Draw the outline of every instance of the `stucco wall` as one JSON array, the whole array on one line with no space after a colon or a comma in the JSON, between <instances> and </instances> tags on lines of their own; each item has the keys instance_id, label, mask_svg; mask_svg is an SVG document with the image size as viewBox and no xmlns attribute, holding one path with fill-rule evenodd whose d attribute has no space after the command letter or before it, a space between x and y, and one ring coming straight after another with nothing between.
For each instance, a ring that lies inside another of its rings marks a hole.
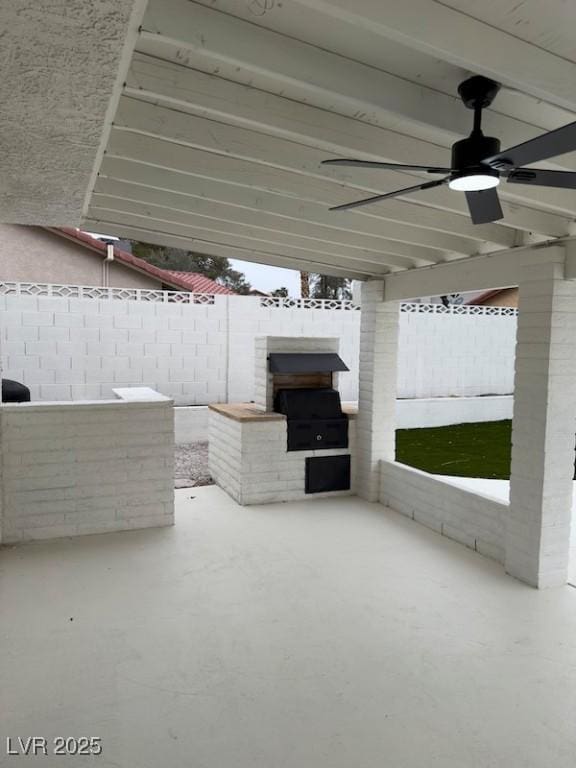
<instances>
[{"instance_id":1,"label":"stucco wall","mask_svg":"<svg viewBox=\"0 0 576 768\"><path fill-rule=\"evenodd\" d=\"M80 221L83 203L100 147L108 108L114 93L120 90L127 61L146 5L145 0L71 0L56 2L52 0L18 0L1 3L2 61L2 77L0 81L0 135L2 139L0 158L0 222L77 226Z\"/></svg>"},{"instance_id":2,"label":"stucco wall","mask_svg":"<svg viewBox=\"0 0 576 768\"><path fill-rule=\"evenodd\" d=\"M99 254L39 227L0 224L0 280L7 281L84 285L103 285L103 259ZM160 282L116 262L109 264L109 284L114 287L161 288Z\"/></svg>"}]
</instances>

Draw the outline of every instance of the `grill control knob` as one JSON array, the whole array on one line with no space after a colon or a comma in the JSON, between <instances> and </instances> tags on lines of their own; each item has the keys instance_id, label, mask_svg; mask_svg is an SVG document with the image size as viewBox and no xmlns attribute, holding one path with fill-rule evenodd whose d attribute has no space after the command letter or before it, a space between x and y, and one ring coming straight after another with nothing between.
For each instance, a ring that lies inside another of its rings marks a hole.
<instances>
[{"instance_id":1,"label":"grill control knob","mask_svg":"<svg viewBox=\"0 0 576 768\"><path fill-rule=\"evenodd\" d=\"M321 441L323 438L321 434L317 434L319 435L316 435L316 439L317 441Z\"/></svg>"}]
</instances>

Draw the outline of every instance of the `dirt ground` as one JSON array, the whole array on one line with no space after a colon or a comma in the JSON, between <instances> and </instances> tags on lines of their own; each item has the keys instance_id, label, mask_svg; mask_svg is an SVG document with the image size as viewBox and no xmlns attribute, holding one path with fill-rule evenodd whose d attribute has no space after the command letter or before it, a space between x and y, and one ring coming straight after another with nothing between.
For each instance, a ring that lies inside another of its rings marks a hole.
<instances>
[{"instance_id":1,"label":"dirt ground","mask_svg":"<svg viewBox=\"0 0 576 768\"><path fill-rule=\"evenodd\" d=\"M181 488L210 485L214 483L208 471L208 442L195 442L193 443L177 445L175 451L175 488Z\"/></svg>"}]
</instances>

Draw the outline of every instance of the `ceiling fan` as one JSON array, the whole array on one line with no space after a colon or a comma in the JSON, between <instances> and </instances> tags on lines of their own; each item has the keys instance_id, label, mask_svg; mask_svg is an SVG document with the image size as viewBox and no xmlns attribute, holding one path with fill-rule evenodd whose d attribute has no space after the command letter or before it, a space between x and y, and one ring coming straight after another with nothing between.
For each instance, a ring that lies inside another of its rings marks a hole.
<instances>
[{"instance_id":1,"label":"ceiling fan","mask_svg":"<svg viewBox=\"0 0 576 768\"><path fill-rule=\"evenodd\" d=\"M497 138L485 136L481 129L482 110L490 105L500 89L500 84L482 76L474 76L459 84L458 92L465 106L474 111L473 129L469 137L452 144L451 167L426 166L346 159L330 159L322 162L327 165L346 166L441 174L444 178L426 182L395 191L332 207L333 211L348 210L402 195L447 184L451 189L465 192L472 222L478 224L493 222L503 218L503 214L496 188L503 177L509 183L576 189L576 172L572 172L527 168L523 166L576 150L576 122L567 125L500 152L500 142Z\"/></svg>"}]
</instances>

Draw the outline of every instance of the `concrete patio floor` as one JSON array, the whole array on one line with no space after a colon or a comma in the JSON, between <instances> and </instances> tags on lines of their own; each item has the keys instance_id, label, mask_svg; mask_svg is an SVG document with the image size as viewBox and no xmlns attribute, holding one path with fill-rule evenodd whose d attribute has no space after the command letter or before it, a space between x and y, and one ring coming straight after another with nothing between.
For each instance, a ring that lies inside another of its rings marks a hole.
<instances>
[{"instance_id":1,"label":"concrete patio floor","mask_svg":"<svg viewBox=\"0 0 576 768\"><path fill-rule=\"evenodd\" d=\"M504 575L500 566L382 507L353 498L240 508L215 486L177 491L176 527L39 543L3 549L0 561L0 622L3 652L0 658L0 765L94 765L119 768L420 768L573 768L576 758L576 590L568 587L538 592ZM104 753L99 758L5 757L5 736L101 736Z\"/></svg>"}]
</instances>

